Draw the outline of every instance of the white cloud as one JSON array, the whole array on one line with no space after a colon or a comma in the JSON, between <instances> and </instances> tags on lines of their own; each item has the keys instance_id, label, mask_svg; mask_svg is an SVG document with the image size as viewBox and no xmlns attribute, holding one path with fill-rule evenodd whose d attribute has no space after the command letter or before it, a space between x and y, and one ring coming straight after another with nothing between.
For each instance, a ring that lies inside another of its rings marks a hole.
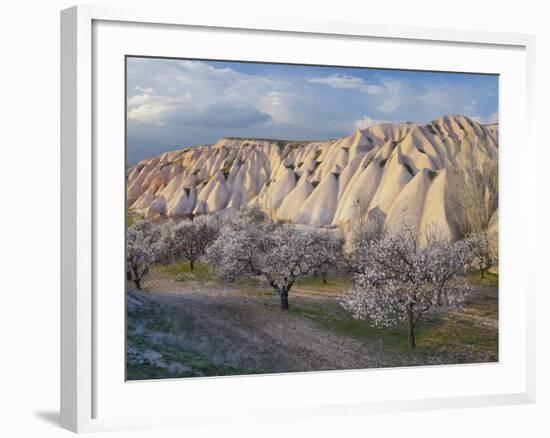
<instances>
[{"instance_id":1,"label":"white cloud","mask_svg":"<svg viewBox=\"0 0 550 438\"><path fill-rule=\"evenodd\" d=\"M215 68L205 63L197 61L177 61L138 59L132 59L132 74L128 80L140 84L131 88L135 94L129 96L127 103L128 120L158 125L174 124L219 127L223 128L225 122L227 128L244 127L260 122L287 123L292 119L291 109L296 96L286 91L287 83L265 77L246 74L227 68Z\"/></svg>"},{"instance_id":2,"label":"white cloud","mask_svg":"<svg viewBox=\"0 0 550 438\"><path fill-rule=\"evenodd\" d=\"M385 119L373 118L365 115L359 119L347 121L337 121L332 123L332 126L339 131L343 135L349 134L357 129L363 130L371 127L378 124L387 123L396 123L396 121L387 120Z\"/></svg>"},{"instance_id":3,"label":"white cloud","mask_svg":"<svg viewBox=\"0 0 550 438\"><path fill-rule=\"evenodd\" d=\"M413 97L417 97L417 90L406 89L404 81L393 78L380 78L377 83L368 82L361 78L353 76L337 74L324 77L312 78L306 79L310 82L325 85L336 89L351 90L369 95L377 110L384 113L392 113L399 109L402 104Z\"/></svg>"},{"instance_id":4,"label":"white cloud","mask_svg":"<svg viewBox=\"0 0 550 438\"><path fill-rule=\"evenodd\" d=\"M452 90L448 88L432 87L425 92L419 95L418 98L419 101L424 104L433 107L437 107L446 105L449 103L454 103L453 101Z\"/></svg>"},{"instance_id":5,"label":"white cloud","mask_svg":"<svg viewBox=\"0 0 550 438\"><path fill-rule=\"evenodd\" d=\"M129 150L139 145L140 150L163 151L178 145L189 145L213 142L224 136L251 136L280 138L317 139L348 135L356 128L364 129L377 123L389 121L426 122L446 114L457 113L472 115L486 114L496 108L497 86L480 86L459 80L447 80L444 74L436 76L403 72L399 73L380 71L366 75L358 70L321 68L317 71L312 67L291 69L287 66L252 65L150 58L129 58L127 73L127 113L129 124ZM496 115L472 117L487 123L496 121ZM135 151L135 157L143 153Z\"/></svg>"},{"instance_id":6,"label":"white cloud","mask_svg":"<svg viewBox=\"0 0 550 438\"><path fill-rule=\"evenodd\" d=\"M383 98L378 103L376 107L377 110L386 114L394 113L405 104L409 98L410 101L410 90L406 90L406 83L403 81L391 78L386 78L382 80L385 91Z\"/></svg>"},{"instance_id":7,"label":"white cloud","mask_svg":"<svg viewBox=\"0 0 550 438\"><path fill-rule=\"evenodd\" d=\"M366 94L377 95L385 92L384 86L377 84L372 84L365 81L364 79L352 76L339 74L334 74L326 77L310 78L306 79L310 82L329 86L333 88L358 91Z\"/></svg>"},{"instance_id":8,"label":"white cloud","mask_svg":"<svg viewBox=\"0 0 550 438\"><path fill-rule=\"evenodd\" d=\"M154 89L150 87L149 88L145 88L138 86L136 86L132 88L145 94L152 94L154 93Z\"/></svg>"},{"instance_id":9,"label":"white cloud","mask_svg":"<svg viewBox=\"0 0 550 438\"><path fill-rule=\"evenodd\" d=\"M281 124L289 124L296 120L297 117L296 110L300 102L303 102L303 98L300 96L292 92L280 91L269 91L264 93L260 96L255 104L258 109L264 113L269 114L274 123Z\"/></svg>"},{"instance_id":10,"label":"white cloud","mask_svg":"<svg viewBox=\"0 0 550 438\"><path fill-rule=\"evenodd\" d=\"M491 124L498 123L498 113L496 112L485 116L468 116L472 119L482 124Z\"/></svg>"},{"instance_id":11,"label":"white cloud","mask_svg":"<svg viewBox=\"0 0 550 438\"><path fill-rule=\"evenodd\" d=\"M128 98L128 120L154 124L160 126L170 124L217 128L240 128L252 125L256 123L273 121L270 116L247 104L236 102L226 102L216 105L207 105L196 107L190 96L186 95L175 98L164 96L142 94Z\"/></svg>"},{"instance_id":12,"label":"white cloud","mask_svg":"<svg viewBox=\"0 0 550 438\"><path fill-rule=\"evenodd\" d=\"M462 112L465 114L476 114L479 112L477 100L473 99L462 107Z\"/></svg>"},{"instance_id":13,"label":"white cloud","mask_svg":"<svg viewBox=\"0 0 550 438\"><path fill-rule=\"evenodd\" d=\"M364 129L369 128L375 125L383 123L392 123L391 121L382 119L378 119L372 118L368 116L365 116L360 119L355 121L354 124L355 128L360 129Z\"/></svg>"},{"instance_id":14,"label":"white cloud","mask_svg":"<svg viewBox=\"0 0 550 438\"><path fill-rule=\"evenodd\" d=\"M185 108L189 106L191 98L189 94L183 94L178 97L148 94L152 89L148 89L142 89L145 93L132 96L127 101L127 112L128 120L133 120L141 122L146 122L161 125L166 124L168 118L174 113L181 111L185 111Z\"/></svg>"}]
</instances>

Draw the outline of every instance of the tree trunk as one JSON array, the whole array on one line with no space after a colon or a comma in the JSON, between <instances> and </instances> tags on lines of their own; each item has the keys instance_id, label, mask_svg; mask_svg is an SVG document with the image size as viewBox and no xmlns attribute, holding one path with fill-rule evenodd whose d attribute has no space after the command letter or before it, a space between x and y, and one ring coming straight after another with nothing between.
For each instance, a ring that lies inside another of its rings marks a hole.
<instances>
[{"instance_id":1,"label":"tree trunk","mask_svg":"<svg viewBox=\"0 0 550 438\"><path fill-rule=\"evenodd\" d=\"M483 269L481 269L481 278L483 279L485 276L485 270Z\"/></svg>"},{"instance_id":2,"label":"tree trunk","mask_svg":"<svg viewBox=\"0 0 550 438\"><path fill-rule=\"evenodd\" d=\"M414 325L413 314L412 305L407 305L407 323L408 343L408 347L409 351L413 351L416 347L414 331Z\"/></svg>"},{"instance_id":3,"label":"tree trunk","mask_svg":"<svg viewBox=\"0 0 550 438\"><path fill-rule=\"evenodd\" d=\"M328 276L327 272L323 271L322 274L322 279L324 284L327 284Z\"/></svg>"},{"instance_id":4,"label":"tree trunk","mask_svg":"<svg viewBox=\"0 0 550 438\"><path fill-rule=\"evenodd\" d=\"M282 311L288 311L289 309L288 296L288 291L286 288L282 288L279 292L280 300L280 307Z\"/></svg>"},{"instance_id":5,"label":"tree trunk","mask_svg":"<svg viewBox=\"0 0 550 438\"><path fill-rule=\"evenodd\" d=\"M141 290L141 284L139 279L134 279L133 281L135 285L138 290Z\"/></svg>"},{"instance_id":6,"label":"tree trunk","mask_svg":"<svg viewBox=\"0 0 550 438\"><path fill-rule=\"evenodd\" d=\"M194 261L192 260L189 261L190 267L190 269L193 270L194 268Z\"/></svg>"}]
</instances>

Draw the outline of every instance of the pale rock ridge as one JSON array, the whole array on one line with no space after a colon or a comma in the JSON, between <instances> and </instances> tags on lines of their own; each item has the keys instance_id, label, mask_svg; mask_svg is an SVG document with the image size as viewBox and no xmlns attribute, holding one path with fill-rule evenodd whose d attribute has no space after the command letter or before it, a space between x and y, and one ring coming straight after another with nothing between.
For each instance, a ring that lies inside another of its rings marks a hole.
<instances>
[{"instance_id":1,"label":"pale rock ridge","mask_svg":"<svg viewBox=\"0 0 550 438\"><path fill-rule=\"evenodd\" d=\"M414 176L410 170L406 167L406 163L401 151L401 146L397 146L396 153L392 153L390 157L385 161L381 161L378 165L385 167L384 173L380 182L378 189L371 202L372 207L369 210L376 208L385 214L388 213L395 200L401 191Z\"/></svg>"},{"instance_id":2,"label":"pale rock ridge","mask_svg":"<svg viewBox=\"0 0 550 438\"><path fill-rule=\"evenodd\" d=\"M419 229L423 214L426 195L431 183L430 170L422 169L416 175L401 191L392 205L387 215L385 226L387 230L394 231L407 227L415 232Z\"/></svg>"},{"instance_id":3,"label":"pale rock ridge","mask_svg":"<svg viewBox=\"0 0 550 438\"><path fill-rule=\"evenodd\" d=\"M432 182L426 194L420 225L421 229L431 223L435 224L438 228L442 230L446 237L453 240L459 237L459 233L457 229L456 224L449 220L449 216L448 211L451 211L457 207L452 205L453 200L448 191L447 169L443 169L436 174L438 175L430 174Z\"/></svg>"},{"instance_id":4,"label":"pale rock ridge","mask_svg":"<svg viewBox=\"0 0 550 438\"><path fill-rule=\"evenodd\" d=\"M299 180L295 188L291 191L288 194L283 200L277 212L277 216L284 220L290 221L294 220L307 199L314 189L313 185L309 181L305 173L304 173Z\"/></svg>"},{"instance_id":5,"label":"pale rock ridge","mask_svg":"<svg viewBox=\"0 0 550 438\"><path fill-rule=\"evenodd\" d=\"M315 226L323 226L331 223L337 206L338 182L336 176L332 173L326 176L313 191L300 208L298 213L293 220L297 223Z\"/></svg>"},{"instance_id":6,"label":"pale rock ridge","mask_svg":"<svg viewBox=\"0 0 550 438\"><path fill-rule=\"evenodd\" d=\"M498 124L482 125L465 116L455 114L441 117L427 124L411 123L382 123L363 130L356 130L347 137L324 141L288 141L265 139L223 138L213 145L203 145L164 153L159 156L143 160L127 169L127 203L129 211L149 217L172 216L186 216L209 213L231 208L237 209L249 204L259 205L281 220L315 226L344 226L359 215L378 215L386 220L386 228L395 228L406 215L416 228L434 222L440 225L450 237L457 238L459 233L450 214L455 208L447 179L448 167L466 168L472 165L482 169L487 162L495 162L498 158Z\"/></svg>"},{"instance_id":7,"label":"pale rock ridge","mask_svg":"<svg viewBox=\"0 0 550 438\"><path fill-rule=\"evenodd\" d=\"M347 223L367 213L372 199L378 188L383 174L383 169L380 158L371 159L367 154L347 186L342 196L333 220L333 225L337 225L343 223Z\"/></svg>"},{"instance_id":8,"label":"pale rock ridge","mask_svg":"<svg viewBox=\"0 0 550 438\"><path fill-rule=\"evenodd\" d=\"M172 197L167 206L166 214L171 217L184 216L190 215L194 209L196 198L196 193L195 189L187 189L183 188Z\"/></svg>"}]
</instances>

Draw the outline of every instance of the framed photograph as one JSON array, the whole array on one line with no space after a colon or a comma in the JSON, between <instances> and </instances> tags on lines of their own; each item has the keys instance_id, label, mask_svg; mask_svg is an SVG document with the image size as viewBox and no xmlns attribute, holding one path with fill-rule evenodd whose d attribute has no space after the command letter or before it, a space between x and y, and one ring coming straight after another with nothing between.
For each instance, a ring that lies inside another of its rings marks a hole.
<instances>
[{"instance_id":1,"label":"framed photograph","mask_svg":"<svg viewBox=\"0 0 550 438\"><path fill-rule=\"evenodd\" d=\"M168 12L76 7L61 12L62 90L62 389L62 426L75 432L197 424L291 415L295 417L525 403L534 402L534 274L529 258L535 243L535 176L528 160L533 155L534 36L297 20L256 19L233 22Z\"/></svg>"}]
</instances>

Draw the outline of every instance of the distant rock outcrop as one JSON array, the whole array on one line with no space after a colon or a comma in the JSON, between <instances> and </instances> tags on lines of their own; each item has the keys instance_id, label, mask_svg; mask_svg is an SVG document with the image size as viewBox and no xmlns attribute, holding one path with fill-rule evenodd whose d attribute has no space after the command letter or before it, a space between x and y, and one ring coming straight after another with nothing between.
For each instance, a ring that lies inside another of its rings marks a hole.
<instances>
[{"instance_id":1,"label":"distant rock outcrop","mask_svg":"<svg viewBox=\"0 0 550 438\"><path fill-rule=\"evenodd\" d=\"M432 222L438 224L453 238L459 237L458 225L449 217L454 197L447 181L447 172L474 166L481 169L485 161L496 162L498 155L498 124L482 125L463 115L449 115L426 124L404 123L384 123L353 132L349 137L320 142L222 138L216 144L191 147L143 160L127 170L127 198L129 211L149 217L168 216L184 216L214 212L229 208L237 209L248 204L256 204L269 211L274 218L308 225L326 227L344 225L360 215L372 213L385 218L385 228L396 228L405 217L416 228Z\"/></svg>"}]
</instances>

